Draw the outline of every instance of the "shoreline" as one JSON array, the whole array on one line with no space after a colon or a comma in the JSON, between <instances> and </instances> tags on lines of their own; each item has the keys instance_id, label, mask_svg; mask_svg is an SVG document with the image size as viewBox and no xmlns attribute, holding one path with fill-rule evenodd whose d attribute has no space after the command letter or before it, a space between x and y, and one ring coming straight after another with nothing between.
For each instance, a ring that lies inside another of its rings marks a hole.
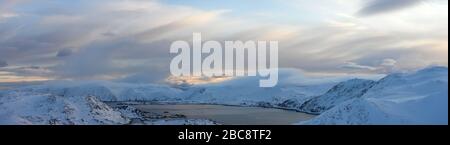
<instances>
[{"instance_id":1,"label":"shoreline","mask_svg":"<svg viewBox=\"0 0 450 145\"><path fill-rule=\"evenodd\" d=\"M283 125L294 125L300 121L306 121L315 118L317 115L300 112L292 109L285 109L273 107L247 106L224 104L200 103L163 102L132 102L110 101L105 103L111 107L115 108L118 107L132 107L141 113L137 114L144 120L140 121L150 120L154 121L155 119L168 121L185 120L209 120L218 125L260 125L264 124ZM149 118L148 115L155 115Z\"/></svg>"},{"instance_id":2,"label":"shoreline","mask_svg":"<svg viewBox=\"0 0 450 145\"><path fill-rule=\"evenodd\" d=\"M132 105L130 106L137 105L217 105L221 106L238 107L247 107L251 108L252 107L257 108L276 109L282 110L295 112L309 114L307 115L312 115L317 116L321 114L302 111L296 109L280 107L273 106L271 107L266 106L250 105L242 105L230 104L210 103L202 103L182 102L173 102L153 101L102 101L105 103L109 105L112 103L118 103L119 106L128 105Z\"/></svg>"}]
</instances>

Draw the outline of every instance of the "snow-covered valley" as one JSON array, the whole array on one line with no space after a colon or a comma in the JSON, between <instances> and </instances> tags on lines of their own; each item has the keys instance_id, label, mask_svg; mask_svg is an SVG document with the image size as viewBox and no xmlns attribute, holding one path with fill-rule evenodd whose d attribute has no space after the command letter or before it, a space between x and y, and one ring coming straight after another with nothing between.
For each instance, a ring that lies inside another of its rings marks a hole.
<instances>
[{"instance_id":1,"label":"snow-covered valley","mask_svg":"<svg viewBox=\"0 0 450 145\"><path fill-rule=\"evenodd\" d=\"M334 79L334 81L323 81L319 79L310 79L306 81L289 72L281 72L279 85L273 88L260 88L257 84L257 78L239 78L215 84L191 85L134 84L103 81L53 81L34 85L17 87L0 91L0 124L122 124L169 124L178 125L187 124L202 125L217 124L213 121L208 119L194 120L183 117L183 114L167 116L159 114L152 114L135 108L131 105L112 105L104 102L118 102L172 104L212 104L276 108L286 109L313 114L319 116L307 121L300 121L296 124L323 124L327 125L340 124L448 124L448 68L440 67L432 67L420 71L401 74L391 74L379 80L351 79Z\"/></svg>"}]
</instances>

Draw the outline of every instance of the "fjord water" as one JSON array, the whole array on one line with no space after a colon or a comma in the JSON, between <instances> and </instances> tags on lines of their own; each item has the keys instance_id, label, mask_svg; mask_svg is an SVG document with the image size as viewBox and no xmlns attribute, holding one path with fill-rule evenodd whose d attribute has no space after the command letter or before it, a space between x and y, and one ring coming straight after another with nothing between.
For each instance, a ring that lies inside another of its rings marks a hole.
<instances>
[{"instance_id":1,"label":"fjord water","mask_svg":"<svg viewBox=\"0 0 450 145\"><path fill-rule=\"evenodd\" d=\"M215 121L221 124L228 125L288 125L311 119L315 116L304 113L280 109L269 108L251 107L230 106L216 105L137 105L136 108L143 111L147 112L151 112L161 114L167 113L172 114L180 114L184 115L189 119L207 119Z\"/></svg>"}]
</instances>

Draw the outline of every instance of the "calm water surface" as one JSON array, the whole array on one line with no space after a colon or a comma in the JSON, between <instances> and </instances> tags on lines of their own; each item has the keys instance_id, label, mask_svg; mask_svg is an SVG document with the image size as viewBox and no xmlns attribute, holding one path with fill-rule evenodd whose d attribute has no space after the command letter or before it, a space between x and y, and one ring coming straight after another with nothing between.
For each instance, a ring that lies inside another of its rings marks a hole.
<instances>
[{"instance_id":1,"label":"calm water surface","mask_svg":"<svg viewBox=\"0 0 450 145\"><path fill-rule=\"evenodd\" d=\"M286 110L269 108L251 107L228 106L218 105L136 105L135 107L140 110L147 112L152 112L160 114L168 113L171 114L181 114L185 115L189 119L208 119L213 120L222 124L229 125L287 125L292 124L311 119L315 116L309 114Z\"/></svg>"}]
</instances>

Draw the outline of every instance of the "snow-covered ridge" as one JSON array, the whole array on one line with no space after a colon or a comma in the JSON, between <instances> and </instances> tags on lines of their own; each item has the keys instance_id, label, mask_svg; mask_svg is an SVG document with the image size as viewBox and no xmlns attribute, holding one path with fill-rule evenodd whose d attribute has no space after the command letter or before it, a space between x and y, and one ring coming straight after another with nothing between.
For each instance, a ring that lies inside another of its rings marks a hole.
<instances>
[{"instance_id":1,"label":"snow-covered ridge","mask_svg":"<svg viewBox=\"0 0 450 145\"><path fill-rule=\"evenodd\" d=\"M260 88L257 84L257 78L243 78L217 84L185 86L174 86L150 84L133 84L99 81L57 81L41 84L0 91L0 124L126 124L137 117L133 109L118 110L102 103L106 101L139 101L189 103L199 103L233 105L271 107L292 109L321 115L309 121L299 124L448 124L448 68L442 67L431 67L414 73L396 74L389 75L378 81L355 79L344 81L340 83L315 83L311 84L291 83L297 79L280 77L282 83L273 88ZM285 80L292 81L285 84Z\"/></svg>"},{"instance_id":2,"label":"snow-covered ridge","mask_svg":"<svg viewBox=\"0 0 450 145\"><path fill-rule=\"evenodd\" d=\"M127 118L125 118L119 113L115 111L107 105L93 96L81 96L67 97L50 94L46 94L31 92L10 91L2 94L0 98L0 124L50 124L57 125L62 124L66 125L75 124L124 124L128 122Z\"/></svg>"},{"instance_id":3,"label":"snow-covered ridge","mask_svg":"<svg viewBox=\"0 0 450 145\"><path fill-rule=\"evenodd\" d=\"M242 81L236 79L237 83L229 82L219 85L179 86L174 86L151 84L134 84L100 81L52 81L41 84L26 86L4 91L0 91L0 124L127 124L134 122L138 117L135 109L125 108L121 109L113 108L103 103L113 101L128 101L132 102L137 101L164 102L187 103L200 103L253 106L260 106L264 105L271 106L288 98L305 99L310 94L316 94L320 91L324 91L333 84L310 86L282 85L272 89L268 89L257 87L245 87L252 86ZM211 122L199 120L185 120L181 119L174 122L170 121L166 123L202 124ZM160 124L164 120L153 122L143 121L147 124ZM253 79L247 80L244 77L245 82L253 83Z\"/></svg>"},{"instance_id":4,"label":"snow-covered ridge","mask_svg":"<svg viewBox=\"0 0 450 145\"><path fill-rule=\"evenodd\" d=\"M432 67L412 73L398 74L393 74L386 77L377 82L360 97L342 103L312 120L300 124L448 124L448 68L442 67Z\"/></svg>"},{"instance_id":5,"label":"snow-covered ridge","mask_svg":"<svg viewBox=\"0 0 450 145\"><path fill-rule=\"evenodd\" d=\"M46 93L61 96L73 97L76 96L94 96L103 101L148 101L157 100L159 101L174 100L182 98L183 91L166 85L146 84L139 84L117 83L110 82L104 81L58 81L54 82L49 82L41 85L33 86L26 87L17 89L18 91L33 92Z\"/></svg>"},{"instance_id":6,"label":"snow-covered ridge","mask_svg":"<svg viewBox=\"0 0 450 145\"><path fill-rule=\"evenodd\" d=\"M142 101L165 102L188 103L198 103L217 104L232 105L255 106L276 106L287 100L295 100L299 102L304 102L312 96L320 95L336 84L335 82L317 83L306 84L298 83L288 83L284 80L296 80L291 78L280 81L282 82L277 86L272 88L262 88L258 86L259 79L255 77L248 77L244 78L239 78L224 82L215 84L193 85L186 85L172 86L161 84L134 84L113 82L101 81L55 81L42 84L29 86L15 89L14 91L33 92L71 97L76 96L94 96L103 101ZM286 77L291 75L287 75L280 78Z\"/></svg>"},{"instance_id":7,"label":"snow-covered ridge","mask_svg":"<svg viewBox=\"0 0 450 145\"><path fill-rule=\"evenodd\" d=\"M365 94L375 83L375 81L358 79L354 79L340 83L339 84L335 86L326 93L322 95L313 98L307 101L303 104L300 106L299 110L310 113L316 114L320 114L336 106L337 105L349 100L356 98L359 98Z\"/></svg>"}]
</instances>

